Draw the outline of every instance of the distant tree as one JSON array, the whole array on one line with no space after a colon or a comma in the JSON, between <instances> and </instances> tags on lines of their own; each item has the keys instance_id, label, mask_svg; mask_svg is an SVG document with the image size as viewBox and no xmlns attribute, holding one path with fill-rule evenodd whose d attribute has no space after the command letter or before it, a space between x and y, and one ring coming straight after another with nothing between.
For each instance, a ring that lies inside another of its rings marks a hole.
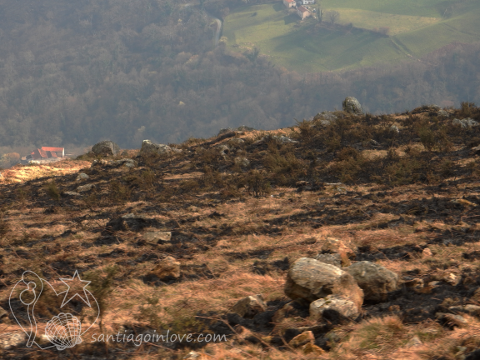
<instances>
[{"instance_id":1,"label":"distant tree","mask_svg":"<svg viewBox=\"0 0 480 360\"><path fill-rule=\"evenodd\" d=\"M333 10L325 13L325 15L329 22L332 22L330 23L334 24L339 20L340 16L339 12Z\"/></svg>"},{"instance_id":2,"label":"distant tree","mask_svg":"<svg viewBox=\"0 0 480 360\"><path fill-rule=\"evenodd\" d=\"M386 36L388 35L390 30L389 27L380 27L378 30L379 33Z\"/></svg>"}]
</instances>

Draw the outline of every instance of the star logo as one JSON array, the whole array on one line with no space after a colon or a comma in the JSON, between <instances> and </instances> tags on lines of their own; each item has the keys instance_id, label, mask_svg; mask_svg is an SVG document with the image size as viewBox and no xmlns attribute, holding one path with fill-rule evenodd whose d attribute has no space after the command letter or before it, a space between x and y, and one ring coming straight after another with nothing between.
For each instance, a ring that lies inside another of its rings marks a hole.
<instances>
[{"instance_id":1,"label":"star logo","mask_svg":"<svg viewBox=\"0 0 480 360\"><path fill-rule=\"evenodd\" d=\"M87 294L88 290L84 289L92 282L89 281L81 280L77 269L71 279L65 278L59 278L69 288L65 292L65 296L62 303L61 308L75 297L78 296L82 300L90 307L91 307Z\"/></svg>"}]
</instances>

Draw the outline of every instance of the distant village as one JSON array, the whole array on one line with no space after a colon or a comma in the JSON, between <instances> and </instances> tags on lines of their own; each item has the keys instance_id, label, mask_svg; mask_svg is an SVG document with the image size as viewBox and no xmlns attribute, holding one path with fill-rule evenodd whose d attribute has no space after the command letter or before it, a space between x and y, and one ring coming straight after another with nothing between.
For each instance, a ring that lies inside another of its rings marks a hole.
<instances>
[{"instance_id":1,"label":"distant village","mask_svg":"<svg viewBox=\"0 0 480 360\"><path fill-rule=\"evenodd\" d=\"M315 13L317 9L311 9L307 6L315 4L315 0L283 0L284 5L285 5L288 9L293 8L297 10L297 14L302 20L310 16L314 16L313 13ZM320 14L318 14L318 15L321 20L321 11L320 9Z\"/></svg>"}]
</instances>

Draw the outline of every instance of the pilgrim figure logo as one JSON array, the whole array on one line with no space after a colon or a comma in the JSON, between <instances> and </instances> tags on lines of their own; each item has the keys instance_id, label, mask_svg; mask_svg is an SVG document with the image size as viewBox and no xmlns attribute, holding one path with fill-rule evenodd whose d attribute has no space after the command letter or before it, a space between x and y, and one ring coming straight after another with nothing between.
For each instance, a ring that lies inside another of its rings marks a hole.
<instances>
[{"instance_id":1,"label":"pilgrim figure logo","mask_svg":"<svg viewBox=\"0 0 480 360\"><path fill-rule=\"evenodd\" d=\"M91 281L82 280L76 270L72 278L60 278L61 284L58 281L55 287L32 271L25 271L22 275L22 279L16 283L10 294L9 303L13 316L27 336L27 347L31 347L35 344L42 349L55 347L59 350L71 348L82 342L81 336L93 326L98 319L100 310L98 303L89 290L85 289ZM41 330L39 317L36 311L36 306L43 294L45 298L42 303L43 307L47 306L50 312L58 313L46 323L46 327ZM86 326L81 321L78 315L83 314L83 319L87 313L94 319ZM40 345L38 339L43 336L50 343ZM63 299L59 307L60 299L63 294ZM52 303L43 303L50 299ZM60 287L60 291L56 291Z\"/></svg>"}]
</instances>

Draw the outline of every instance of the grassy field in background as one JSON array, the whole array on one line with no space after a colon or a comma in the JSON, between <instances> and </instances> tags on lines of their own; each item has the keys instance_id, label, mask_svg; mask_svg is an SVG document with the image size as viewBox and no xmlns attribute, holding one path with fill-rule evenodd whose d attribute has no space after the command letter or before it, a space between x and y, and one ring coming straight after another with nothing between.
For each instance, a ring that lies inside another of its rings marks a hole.
<instances>
[{"instance_id":1,"label":"grassy field in background","mask_svg":"<svg viewBox=\"0 0 480 360\"><path fill-rule=\"evenodd\" d=\"M228 39L228 44L234 50L257 47L261 54L269 56L273 63L302 72L315 72L351 69L381 63L389 63L421 56L456 41L468 43L480 41L480 1L410 0L400 1L394 0L366 0L361 2L352 0L324 0L320 3L324 11L335 10L340 13L339 24L353 23L354 27L370 30L383 27L389 27L389 37L382 36L373 32L354 29L350 31L329 30L324 28L315 28L316 20L308 19L302 22L296 14L289 14L283 3L245 6L235 10L225 19L223 33ZM446 6L458 3L451 18L445 19L441 16Z\"/></svg>"},{"instance_id":2,"label":"grassy field in background","mask_svg":"<svg viewBox=\"0 0 480 360\"><path fill-rule=\"evenodd\" d=\"M367 10L343 8L328 9L340 12L340 24L347 24L352 23L356 27L371 30L383 27L389 28L389 35L395 35L401 33L407 32L430 26L442 20L441 18L393 14Z\"/></svg>"}]
</instances>

